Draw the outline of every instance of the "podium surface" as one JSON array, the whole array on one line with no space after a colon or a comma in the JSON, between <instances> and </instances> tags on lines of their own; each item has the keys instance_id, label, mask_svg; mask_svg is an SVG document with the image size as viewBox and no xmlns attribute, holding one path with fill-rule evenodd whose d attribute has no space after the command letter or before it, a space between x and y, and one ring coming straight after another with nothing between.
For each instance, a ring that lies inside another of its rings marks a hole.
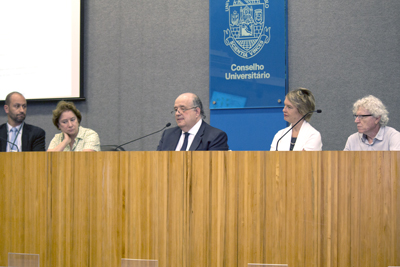
<instances>
[{"instance_id":1,"label":"podium surface","mask_svg":"<svg viewBox=\"0 0 400 267\"><path fill-rule=\"evenodd\" d=\"M121 258L158 260L158 266L246 266L250 263L287 264L291 266L400 266L400 152L357 152L329 151L315 152L223 151L217 152L40 152L0 153L0 266L6 266L8 252L40 254L40 267L75 266L121 266Z\"/></svg>"}]
</instances>

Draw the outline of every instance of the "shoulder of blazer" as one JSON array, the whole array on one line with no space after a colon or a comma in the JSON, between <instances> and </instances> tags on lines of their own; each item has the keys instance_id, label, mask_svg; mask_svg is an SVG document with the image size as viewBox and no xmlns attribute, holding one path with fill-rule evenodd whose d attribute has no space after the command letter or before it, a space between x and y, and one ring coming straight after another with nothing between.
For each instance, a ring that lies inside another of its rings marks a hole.
<instances>
[{"instance_id":1,"label":"shoulder of blazer","mask_svg":"<svg viewBox=\"0 0 400 267\"><path fill-rule=\"evenodd\" d=\"M202 119L202 123L198 131L199 136L205 135L204 134L204 133L206 129L207 128L212 127L208 124L203 120Z\"/></svg>"},{"instance_id":2,"label":"shoulder of blazer","mask_svg":"<svg viewBox=\"0 0 400 267\"><path fill-rule=\"evenodd\" d=\"M45 133L45 131L41 128L40 127L28 124L25 123L23 127L23 133L24 133L26 129L27 134L28 133L34 132L38 133L43 132Z\"/></svg>"},{"instance_id":3,"label":"shoulder of blazer","mask_svg":"<svg viewBox=\"0 0 400 267\"><path fill-rule=\"evenodd\" d=\"M0 133L2 131L6 131L7 133L7 128L6 123L2 124L0 126Z\"/></svg>"}]
</instances>

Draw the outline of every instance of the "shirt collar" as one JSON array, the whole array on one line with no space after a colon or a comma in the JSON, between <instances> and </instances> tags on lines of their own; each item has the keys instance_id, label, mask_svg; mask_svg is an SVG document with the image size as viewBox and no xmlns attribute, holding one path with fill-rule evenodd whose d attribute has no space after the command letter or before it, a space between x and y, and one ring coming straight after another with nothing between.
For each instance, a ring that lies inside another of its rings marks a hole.
<instances>
[{"instance_id":1,"label":"shirt collar","mask_svg":"<svg viewBox=\"0 0 400 267\"><path fill-rule=\"evenodd\" d=\"M383 140L385 130L385 126L382 127L381 126L378 132L374 138L373 141L374 144L375 139L381 141ZM368 139L367 135L363 134L361 134L361 137L362 141L367 141L368 143Z\"/></svg>"},{"instance_id":2,"label":"shirt collar","mask_svg":"<svg viewBox=\"0 0 400 267\"><path fill-rule=\"evenodd\" d=\"M81 131L81 126L79 126L78 129L78 133L75 139L83 139L84 138L84 134L82 130Z\"/></svg>"},{"instance_id":3,"label":"shirt collar","mask_svg":"<svg viewBox=\"0 0 400 267\"><path fill-rule=\"evenodd\" d=\"M16 128L18 132L21 132L22 128L21 128L24 124L24 122L23 122L19 125L15 127L11 126L7 121L7 129L9 133L12 128Z\"/></svg>"},{"instance_id":4,"label":"shirt collar","mask_svg":"<svg viewBox=\"0 0 400 267\"><path fill-rule=\"evenodd\" d=\"M196 135L200 128L202 123L202 119L201 119L188 131L190 134L191 135ZM184 131L182 131L182 134L184 134Z\"/></svg>"}]
</instances>

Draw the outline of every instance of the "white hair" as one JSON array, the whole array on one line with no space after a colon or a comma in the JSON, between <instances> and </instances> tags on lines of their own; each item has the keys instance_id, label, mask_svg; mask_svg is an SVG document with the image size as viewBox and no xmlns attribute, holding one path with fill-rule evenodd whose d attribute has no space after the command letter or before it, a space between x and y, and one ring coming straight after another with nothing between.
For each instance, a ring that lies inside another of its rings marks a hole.
<instances>
[{"instance_id":1,"label":"white hair","mask_svg":"<svg viewBox=\"0 0 400 267\"><path fill-rule=\"evenodd\" d=\"M381 101L381 100L372 95L370 95L362 98L356 101L353 105L353 114L357 114L356 113L360 107L361 107L367 110L376 118L380 117L380 121L379 122L381 126L386 126L389 120L388 113L389 115L389 113L384 105Z\"/></svg>"}]
</instances>

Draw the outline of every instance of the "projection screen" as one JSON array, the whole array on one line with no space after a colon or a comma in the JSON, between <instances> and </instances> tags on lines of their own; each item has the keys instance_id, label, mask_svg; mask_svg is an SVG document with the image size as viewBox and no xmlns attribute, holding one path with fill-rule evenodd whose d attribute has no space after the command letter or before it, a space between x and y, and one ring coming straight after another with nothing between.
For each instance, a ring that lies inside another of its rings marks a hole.
<instances>
[{"instance_id":1,"label":"projection screen","mask_svg":"<svg viewBox=\"0 0 400 267\"><path fill-rule=\"evenodd\" d=\"M0 0L0 101L4 100L8 93L14 91L22 92L26 99L37 100L84 99L82 84L81 65L81 0L17 0Z\"/></svg>"}]
</instances>

